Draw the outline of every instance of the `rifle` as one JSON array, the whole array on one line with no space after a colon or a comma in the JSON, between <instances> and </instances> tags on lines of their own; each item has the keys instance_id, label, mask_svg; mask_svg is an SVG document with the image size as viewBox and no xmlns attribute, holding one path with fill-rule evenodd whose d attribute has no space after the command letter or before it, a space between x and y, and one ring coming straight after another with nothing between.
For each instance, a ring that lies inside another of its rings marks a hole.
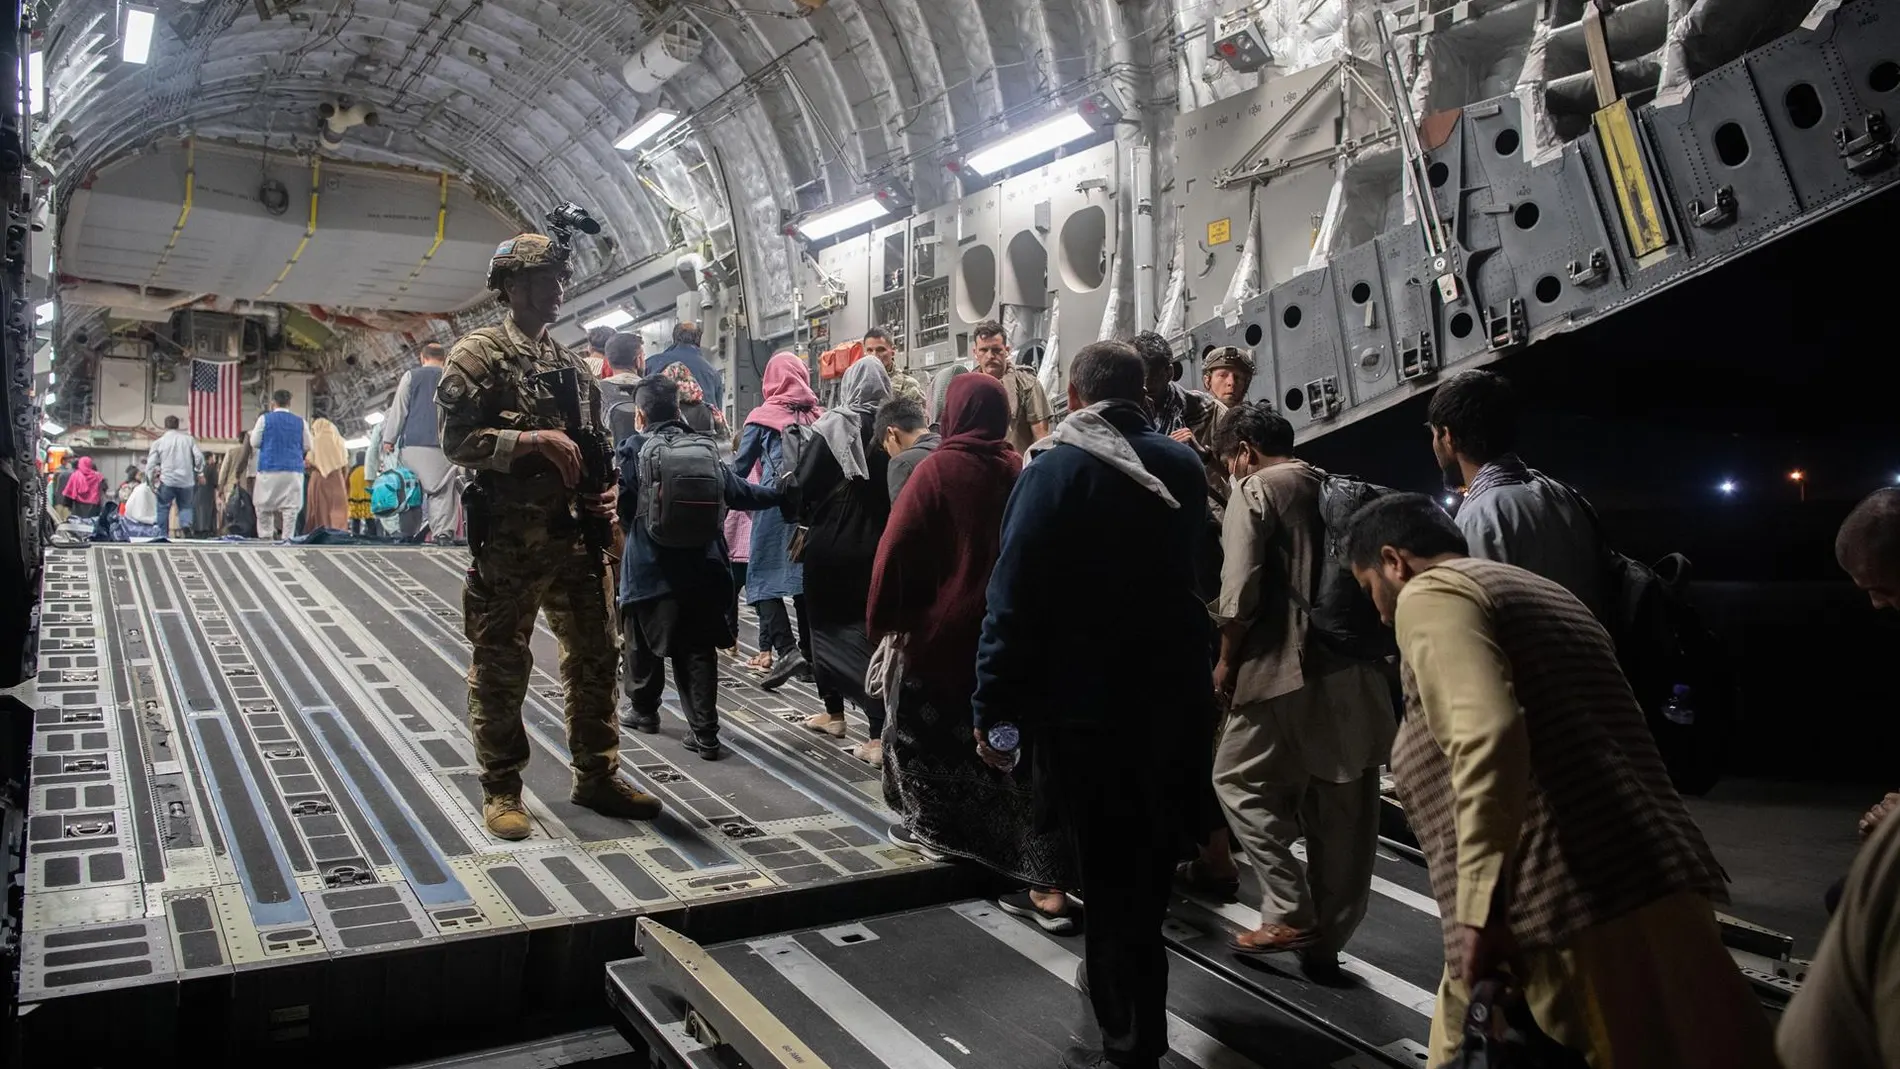
<instances>
[{"instance_id":1,"label":"rifle","mask_svg":"<svg viewBox=\"0 0 1900 1069\"><path fill-rule=\"evenodd\" d=\"M538 384L548 390L559 406L565 426L564 431L580 450L582 469L576 489L578 493L601 494L614 482L612 445L605 430L584 418L577 370L570 367L535 374ZM582 536L596 571L604 569L603 557L612 550L612 522L610 518L596 515L582 506L578 512Z\"/></svg>"}]
</instances>

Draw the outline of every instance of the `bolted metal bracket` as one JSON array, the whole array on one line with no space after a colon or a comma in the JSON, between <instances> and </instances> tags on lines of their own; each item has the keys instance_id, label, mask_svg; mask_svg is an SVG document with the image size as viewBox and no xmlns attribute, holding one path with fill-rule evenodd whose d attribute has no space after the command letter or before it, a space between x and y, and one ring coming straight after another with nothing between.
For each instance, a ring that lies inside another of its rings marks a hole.
<instances>
[{"instance_id":1,"label":"bolted metal bracket","mask_svg":"<svg viewBox=\"0 0 1900 1069\"><path fill-rule=\"evenodd\" d=\"M1732 187L1723 186L1716 191L1713 203L1706 207L1701 199L1692 199L1686 207L1694 226L1701 228L1716 228L1735 222L1738 204Z\"/></svg>"},{"instance_id":2,"label":"bolted metal bracket","mask_svg":"<svg viewBox=\"0 0 1900 1069\"><path fill-rule=\"evenodd\" d=\"M1524 344L1529 333L1522 298L1512 298L1502 314L1489 305L1485 310L1490 350L1495 351L1508 350Z\"/></svg>"},{"instance_id":3,"label":"bolted metal bracket","mask_svg":"<svg viewBox=\"0 0 1900 1069\"><path fill-rule=\"evenodd\" d=\"M1306 383L1307 409L1310 418L1317 421L1327 419L1337 415L1343 406L1343 402L1340 396L1336 376L1328 376Z\"/></svg>"},{"instance_id":4,"label":"bolted metal bracket","mask_svg":"<svg viewBox=\"0 0 1900 1069\"><path fill-rule=\"evenodd\" d=\"M1416 344L1403 347L1400 352L1398 378L1401 383L1427 378L1435 375L1439 368L1431 333L1425 330L1418 335Z\"/></svg>"},{"instance_id":5,"label":"bolted metal bracket","mask_svg":"<svg viewBox=\"0 0 1900 1069\"><path fill-rule=\"evenodd\" d=\"M1863 132L1855 137L1852 121L1843 123L1835 132L1835 140L1843 163L1850 172L1859 175L1874 173L1884 169L1893 163L1897 155L1893 133L1882 111L1874 110L1865 115Z\"/></svg>"},{"instance_id":6,"label":"bolted metal bracket","mask_svg":"<svg viewBox=\"0 0 1900 1069\"><path fill-rule=\"evenodd\" d=\"M1609 263L1606 251L1602 248L1593 249L1586 261L1571 260L1568 265L1569 279L1573 285L1582 287L1595 286L1607 281L1609 273Z\"/></svg>"}]
</instances>

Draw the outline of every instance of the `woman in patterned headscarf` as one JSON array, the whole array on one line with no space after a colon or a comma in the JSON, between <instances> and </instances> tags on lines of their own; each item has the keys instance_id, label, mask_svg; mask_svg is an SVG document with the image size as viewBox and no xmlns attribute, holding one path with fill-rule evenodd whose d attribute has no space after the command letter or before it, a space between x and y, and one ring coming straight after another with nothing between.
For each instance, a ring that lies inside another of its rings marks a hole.
<instances>
[{"instance_id":1,"label":"woman in patterned headscarf","mask_svg":"<svg viewBox=\"0 0 1900 1069\"><path fill-rule=\"evenodd\" d=\"M682 420L695 431L709 435L723 442L731 436L724 413L706 403L703 390L696 381L690 369L680 361L664 366L660 375L675 382L679 390L679 402Z\"/></svg>"}]
</instances>

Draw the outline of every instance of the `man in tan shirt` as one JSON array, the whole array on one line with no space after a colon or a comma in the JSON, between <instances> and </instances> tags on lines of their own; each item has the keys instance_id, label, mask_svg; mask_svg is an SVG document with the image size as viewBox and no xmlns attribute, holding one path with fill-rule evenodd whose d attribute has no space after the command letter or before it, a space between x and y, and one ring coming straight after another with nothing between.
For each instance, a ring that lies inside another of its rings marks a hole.
<instances>
[{"instance_id":1,"label":"man in tan shirt","mask_svg":"<svg viewBox=\"0 0 1900 1069\"><path fill-rule=\"evenodd\" d=\"M1710 902L1724 895L1719 868L1674 791L1617 662L1610 638L1584 605L1558 584L1516 566L1466 557L1466 539L1447 514L1423 494L1388 494L1355 515L1347 537L1353 572L1398 636L1408 709L1393 750L1392 768L1409 820L1425 852L1443 923L1447 958L1431 1032L1431 1065L1455 1057L1473 984L1502 974L1513 978L1542 1032L1587 1057L1593 1069L1772 1069L1776 1065L1767 1018L1721 943Z\"/></svg>"},{"instance_id":2,"label":"man in tan shirt","mask_svg":"<svg viewBox=\"0 0 1900 1069\"><path fill-rule=\"evenodd\" d=\"M1028 447L1049 434L1052 409L1046 392L1033 370L1015 366L1011 359L1011 350L1003 327L995 320L986 320L973 327L973 354L978 370L1000 381L1008 394L1010 419L1007 439L1016 450L1026 456Z\"/></svg>"},{"instance_id":3,"label":"man in tan shirt","mask_svg":"<svg viewBox=\"0 0 1900 1069\"><path fill-rule=\"evenodd\" d=\"M1266 405L1244 405L1225 416L1214 444L1238 482L1223 519L1220 595L1212 610L1221 627L1220 659L1215 670L1216 699L1226 711L1215 756L1214 785L1229 827L1250 861L1262 888L1261 927L1234 939L1234 950L1251 954L1298 952L1308 973L1324 978L1337 972L1337 955L1364 916L1373 873L1379 803L1379 768L1387 759L1396 724L1386 683L1378 666L1334 655L1309 636L1304 606L1311 605L1325 533L1318 510L1320 472L1292 455L1293 427ZM1203 860L1210 878L1222 877L1218 844ZM1291 852L1295 841L1305 835L1308 863L1304 869Z\"/></svg>"},{"instance_id":4,"label":"man in tan shirt","mask_svg":"<svg viewBox=\"0 0 1900 1069\"><path fill-rule=\"evenodd\" d=\"M1900 816L1894 816L1896 795L1890 794L1860 822L1865 841L1842 888L1841 900L1802 988L1782 1016L1777 1047L1786 1069L1900 1069ZM1837 560L1876 608L1900 608L1900 488L1879 490L1861 502L1844 523L1836 540Z\"/></svg>"}]
</instances>

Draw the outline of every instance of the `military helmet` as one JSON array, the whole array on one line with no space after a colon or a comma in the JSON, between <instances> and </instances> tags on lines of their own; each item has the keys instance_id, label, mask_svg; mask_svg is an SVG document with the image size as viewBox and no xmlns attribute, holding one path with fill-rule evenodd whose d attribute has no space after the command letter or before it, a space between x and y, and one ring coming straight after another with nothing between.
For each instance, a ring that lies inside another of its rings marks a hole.
<instances>
[{"instance_id":1,"label":"military helmet","mask_svg":"<svg viewBox=\"0 0 1900 1069\"><path fill-rule=\"evenodd\" d=\"M538 233L524 233L500 242L491 258L487 282L488 289L499 292L501 280L512 272L550 265L566 266L566 258L552 238Z\"/></svg>"},{"instance_id":2,"label":"military helmet","mask_svg":"<svg viewBox=\"0 0 1900 1069\"><path fill-rule=\"evenodd\" d=\"M1221 368L1240 369L1250 376L1257 372L1254 357L1249 350L1235 346L1222 346L1214 349L1204 359L1202 366L1204 374Z\"/></svg>"}]
</instances>

